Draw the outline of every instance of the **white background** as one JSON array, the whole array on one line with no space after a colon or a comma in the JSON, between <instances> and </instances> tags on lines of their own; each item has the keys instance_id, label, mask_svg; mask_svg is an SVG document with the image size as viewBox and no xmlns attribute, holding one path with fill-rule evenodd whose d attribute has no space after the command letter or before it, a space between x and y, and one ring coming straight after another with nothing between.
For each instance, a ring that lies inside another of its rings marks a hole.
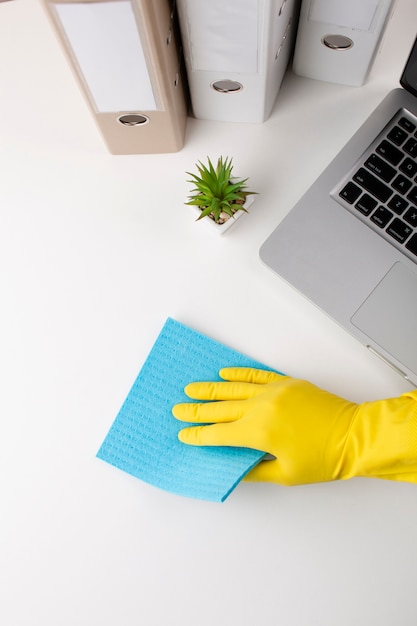
<instances>
[{"instance_id":1,"label":"white background","mask_svg":"<svg viewBox=\"0 0 417 626\"><path fill-rule=\"evenodd\" d=\"M168 315L258 360L359 402L395 395L407 390L408 384L313 306L260 264L258 247L344 143L398 80L415 35L417 16L416 0L400 0L369 82L361 89L327 84L287 74L270 119L261 126L189 120L185 148L175 155L109 156L38 1L16 0L0 4L0 375L0 620L3 626L191 626L275 624L286 626L415 626L417 619L417 486L364 479L292 488L242 483L223 505L180 498L153 488L96 459L95 454ZM189 188L185 171L207 156L233 156L236 175L250 177L250 186L260 193L251 213L222 238L194 221L194 213L184 205Z\"/></svg>"}]
</instances>

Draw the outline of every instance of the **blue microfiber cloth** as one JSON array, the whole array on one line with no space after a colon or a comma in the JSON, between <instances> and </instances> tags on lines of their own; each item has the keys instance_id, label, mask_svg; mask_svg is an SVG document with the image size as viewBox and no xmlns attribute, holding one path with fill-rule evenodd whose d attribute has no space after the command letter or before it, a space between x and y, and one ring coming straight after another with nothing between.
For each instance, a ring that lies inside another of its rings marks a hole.
<instances>
[{"instance_id":1,"label":"blue microfiber cloth","mask_svg":"<svg viewBox=\"0 0 417 626\"><path fill-rule=\"evenodd\" d=\"M264 456L264 452L245 448L225 447L199 447L187 445L178 440L178 431L188 425L177 421L172 415L171 410L174 404L191 401L182 391L189 382L221 380L218 373L222 367L241 366L268 369L263 365L172 319L168 318L117 416L97 454L99 458L136 477L155 486L176 494L211 501L224 501L241 480Z\"/></svg>"}]
</instances>

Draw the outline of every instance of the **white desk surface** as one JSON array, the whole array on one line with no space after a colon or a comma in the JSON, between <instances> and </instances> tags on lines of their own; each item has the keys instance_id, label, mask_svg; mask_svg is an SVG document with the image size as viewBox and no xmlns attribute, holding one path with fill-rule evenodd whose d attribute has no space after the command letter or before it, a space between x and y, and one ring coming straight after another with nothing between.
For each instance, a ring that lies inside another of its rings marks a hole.
<instances>
[{"instance_id":1,"label":"white desk surface","mask_svg":"<svg viewBox=\"0 0 417 626\"><path fill-rule=\"evenodd\" d=\"M95 454L167 316L171 316L255 358L357 401L397 395L409 389L407 383L313 306L260 264L258 247L333 156L388 91L396 86L415 35L417 16L416 0L400 0L367 85L356 89L287 75L270 119L260 126L189 120L185 148L172 155L111 156L107 152L38 1L16 0L0 4L0 282L1 287L0 502L0 620L3 626L189 626L276 624L287 626L414 626L417 622L417 486L364 479L292 488L242 483L223 505L196 501L161 492L96 459ZM198 225L184 202L189 189L185 174L199 158L233 155L236 174L250 177L250 185L260 193L251 214L223 238Z\"/></svg>"}]
</instances>

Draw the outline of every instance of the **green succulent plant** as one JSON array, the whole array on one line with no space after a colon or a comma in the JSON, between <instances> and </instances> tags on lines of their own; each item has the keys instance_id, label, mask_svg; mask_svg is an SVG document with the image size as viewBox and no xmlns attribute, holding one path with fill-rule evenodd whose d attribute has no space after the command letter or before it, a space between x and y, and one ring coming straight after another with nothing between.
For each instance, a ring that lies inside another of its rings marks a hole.
<instances>
[{"instance_id":1,"label":"green succulent plant","mask_svg":"<svg viewBox=\"0 0 417 626\"><path fill-rule=\"evenodd\" d=\"M209 158L207 158L208 165L204 165L200 160L196 165L199 174L187 173L192 179L188 181L196 186L190 193L189 200L186 204L200 207L201 211L197 221L207 216L211 217L215 222L221 224L226 220L225 216L233 217L236 212L241 210L247 212L243 205L247 196L257 193L247 190L246 183L248 179L237 180L232 178L232 159L220 157L215 168Z\"/></svg>"}]
</instances>

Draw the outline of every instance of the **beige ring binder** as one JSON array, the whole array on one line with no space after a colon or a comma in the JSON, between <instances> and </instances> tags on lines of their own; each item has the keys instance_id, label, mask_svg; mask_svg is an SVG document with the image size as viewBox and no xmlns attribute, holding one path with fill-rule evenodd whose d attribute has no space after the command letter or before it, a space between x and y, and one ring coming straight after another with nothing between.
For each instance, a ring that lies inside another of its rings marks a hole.
<instances>
[{"instance_id":1,"label":"beige ring binder","mask_svg":"<svg viewBox=\"0 0 417 626\"><path fill-rule=\"evenodd\" d=\"M42 0L93 116L111 153L116 154L133 154L175 152L183 147L187 115L187 108L183 78L180 71L181 57L178 35L175 30L175 4L166 0Z\"/></svg>"}]
</instances>

